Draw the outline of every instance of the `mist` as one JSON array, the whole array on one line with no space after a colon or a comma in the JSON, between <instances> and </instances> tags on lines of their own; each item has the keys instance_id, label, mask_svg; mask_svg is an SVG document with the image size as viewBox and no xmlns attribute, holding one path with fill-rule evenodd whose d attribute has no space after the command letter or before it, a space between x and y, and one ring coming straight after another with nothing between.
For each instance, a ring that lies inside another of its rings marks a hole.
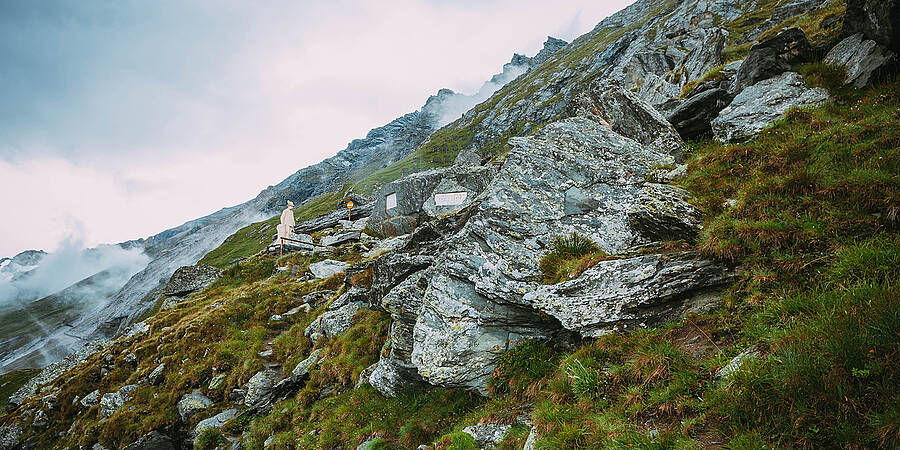
<instances>
[{"instance_id":1,"label":"mist","mask_svg":"<svg viewBox=\"0 0 900 450\"><path fill-rule=\"evenodd\" d=\"M24 302L41 298L60 291L86 278L104 271L109 271L108 276L99 277L90 289L96 292L107 292L118 289L133 275L145 267L151 259L140 249L136 248L127 250L115 245L101 245L94 248L85 248L81 239L70 236L61 242L55 252L46 255L35 268L26 273L0 279L0 309L20 305Z\"/></svg>"},{"instance_id":2,"label":"mist","mask_svg":"<svg viewBox=\"0 0 900 450\"><path fill-rule=\"evenodd\" d=\"M498 90L514 79L528 71L530 67L525 64L517 65L509 63L503 66L503 72L494 76L489 81L485 82L482 86L476 93L471 95L459 94L447 97L441 104L441 113L438 125L439 128L450 123L459 118L466 112L476 105L488 99Z\"/></svg>"}]
</instances>

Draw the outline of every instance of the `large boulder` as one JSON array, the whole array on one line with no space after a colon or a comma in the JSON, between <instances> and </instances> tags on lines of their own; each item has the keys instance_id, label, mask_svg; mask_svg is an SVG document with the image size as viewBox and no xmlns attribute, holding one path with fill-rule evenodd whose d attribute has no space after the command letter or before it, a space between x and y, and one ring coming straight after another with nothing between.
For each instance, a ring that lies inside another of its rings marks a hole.
<instances>
[{"instance_id":1,"label":"large boulder","mask_svg":"<svg viewBox=\"0 0 900 450\"><path fill-rule=\"evenodd\" d=\"M453 166L415 173L387 184L377 194L374 209L369 221L369 227L385 235L395 235L409 233L419 224L428 219L454 213L470 205L489 183L494 172L494 168L478 166Z\"/></svg>"},{"instance_id":2,"label":"large boulder","mask_svg":"<svg viewBox=\"0 0 900 450\"><path fill-rule=\"evenodd\" d=\"M626 92L597 92L575 106L591 118L575 117L549 124L532 137L510 139L512 148L500 170L458 233L451 237L432 268L413 333L411 360L424 380L433 385L483 389L496 361L497 351L524 339L553 337L560 331L560 321L541 312L525 295L540 287L539 259L557 235L577 232L589 238L608 254L618 254L634 246L655 241L655 226L633 227L641 214L629 220L651 196L671 197L673 192L646 186L652 168L675 163L683 145L674 129L654 110ZM685 204L665 209L658 214L680 214L693 208ZM655 217L655 223L675 223L680 219ZM613 130L636 137L632 140ZM684 202L676 196L671 202ZM668 297L662 301L681 301Z\"/></svg>"},{"instance_id":3,"label":"large boulder","mask_svg":"<svg viewBox=\"0 0 900 450\"><path fill-rule=\"evenodd\" d=\"M629 91L623 89L615 83L605 80L597 80L573 100L569 106L569 115L577 117L585 117L600 123L621 136L625 136L638 143L649 147L652 151L669 155L676 161L680 160L683 149L683 142L674 128L658 111Z\"/></svg>"},{"instance_id":4,"label":"large boulder","mask_svg":"<svg viewBox=\"0 0 900 450\"><path fill-rule=\"evenodd\" d=\"M804 63L812 61L815 57L815 51L802 30L798 28L790 28L782 31L770 38L754 44L738 70L730 90L734 95L760 81L768 79L789 71Z\"/></svg>"},{"instance_id":5,"label":"large boulder","mask_svg":"<svg viewBox=\"0 0 900 450\"><path fill-rule=\"evenodd\" d=\"M163 290L162 294L168 296L177 296L182 297L188 294L206 287L220 277L222 273L219 269L206 265L198 265L194 266L185 266L176 270Z\"/></svg>"},{"instance_id":6,"label":"large boulder","mask_svg":"<svg viewBox=\"0 0 900 450\"><path fill-rule=\"evenodd\" d=\"M824 60L826 64L840 65L846 69L846 77L845 84L850 84L861 89L882 75L897 71L897 55L874 41L865 39L862 33L857 33L844 39L829 51Z\"/></svg>"},{"instance_id":7,"label":"large boulder","mask_svg":"<svg viewBox=\"0 0 900 450\"><path fill-rule=\"evenodd\" d=\"M732 100L732 96L724 89L713 88L694 93L667 115L667 119L675 128L683 139L692 139L708 135L712 133L711 123L718 115Z\"/></svg>"},{"instance_id":8,"label":"large boulder","mask_svg":"<svg viewBox=\"0 0 900 450\"><path fill-rule=\"evenodd\" d=\"M765 80L743 90L711 123L715 138L721 142L744 141L750 139L781 117L791 108L817 106L825 102L829 97L827 91L821 88L810 88L806 86L801 76L794 72L786 72L777 77Z\"/></svg>"},{"instance_id":9,"label":"large boulder","mask_svg":"<svg viewBox=\"0 0 900 450\"><path fill-rule=\"evenodd\" d=\"M393 397L402 391L422 387L426 385L412 361L411 356L414 345L413 330L421 309L423 294L428 285L429 275L428 270L422 270L410 276L381 298L380 306L391 314L392 318L390 333L390 349L387 355L382 354L377 364L368 378L369 384L386 396Z\"/></svg>"},{"instance_id":10,"label":"large boulder","mask_svg":"<svg viewBox=\"0 0 900 450\"><path fill-rule=\"evenodd\" d=\"M845 38L860 33L868 40L872 40L879 44L896 53L900 53L900 0L848 0L840 37Z\"/></svg>"},{"instance_id":11,"label":"large boulder","mask_svg":"<svg viewBox=\"0 0 900 450\"><path fill-rule=\"evenodd\" d=\"M543 312L558 319L566 329L576 331L586 337L596 337L614 328L625 328L637 325L649 325L671 317L676 313L695 305L689 300L695 297L705 302L707 296L697 295L728 281L730 272L726 267L713 261L703 259L694 253L686 252L677 254L641 256L600 262L575 279L555 285L543 286L525 295L524 300Z\"/></svg>"}]
</instances>

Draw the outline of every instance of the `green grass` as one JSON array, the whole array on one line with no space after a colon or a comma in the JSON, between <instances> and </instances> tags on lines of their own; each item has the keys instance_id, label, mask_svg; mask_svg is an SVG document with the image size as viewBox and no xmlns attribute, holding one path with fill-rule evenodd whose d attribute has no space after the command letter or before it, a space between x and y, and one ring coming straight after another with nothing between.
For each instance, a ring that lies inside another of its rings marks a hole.
<instances>
[{"instance_id":1,"label":"green grass","mask_svg":"<svg viewBox=\"0 0 900 450\"><path fill-rule=\"evenodd\" d=\"M280 220L280 214L266 220L249 225L239 230L227 238L220 246L206 254L197 264L205 264L222 269L228 268L230 261L251 256L261 251L271 244ZM339 201L346 196L350 189L349 185L345 185L340 191L323 194L308 201L296 208L294 214L296 223L302 222L332 211L337 207Z\"/></svg>"},{"instance_id":2,"label":"green grass","mask_svg":"<svg viewBox=\"0 0 900 450\"><path fill-rule=\"evenodd\" d=\"M542 257L539 263L539 267L543 275L543 283L548 284L554 284L575 278L586 270L602 260L609 259L609 255L602 251L597 244L590 239L574 232L568 235L561 235L556 237L549 252Z\"/></svg>"}]
</instances>

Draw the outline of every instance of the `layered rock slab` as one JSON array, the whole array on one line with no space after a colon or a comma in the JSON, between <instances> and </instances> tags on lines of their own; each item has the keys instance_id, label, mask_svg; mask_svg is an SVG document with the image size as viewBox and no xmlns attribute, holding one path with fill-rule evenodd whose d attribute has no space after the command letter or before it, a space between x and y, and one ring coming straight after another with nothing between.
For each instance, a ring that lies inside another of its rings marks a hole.
<instances>
[{"instance_id":1,"label":"layered rock slab","mask_svg":"<svg viewBox=\"0 0 900 450\"><path fill-rule=\"evenodd\" d=\"M475 204L473 213L461 230L450 239L447 249L434 265L413 332L411 360L424 380L435 385L483 389L499 351L527 338L549 338L563 328L559 320L540 314L526 294L539 287L538 260L557 235L575 231L593 240L611 255L654 240L629 222L629 214L640 209L647 196L660 195L671 196L671 192L646 187L646 178L653 167L674 163L680 155L681 141L672 127L658 113L628 92L599 90L577 105L592 118L574 117L550 124L533 137L510 139L512 149L493 182ZM642 143L625 137L613 130L634 134Z\"/></svg>"}]
</instances>

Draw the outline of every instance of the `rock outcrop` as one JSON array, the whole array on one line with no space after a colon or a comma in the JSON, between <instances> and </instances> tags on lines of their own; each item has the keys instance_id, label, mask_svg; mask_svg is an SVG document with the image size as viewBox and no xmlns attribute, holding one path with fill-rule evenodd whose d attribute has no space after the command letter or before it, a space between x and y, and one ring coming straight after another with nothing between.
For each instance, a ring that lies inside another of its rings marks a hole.
<instances>
[{"instance_id":1,"label":"rock outcrop","mask_svg":"<svg viewBox=\"0 0 900 450\"><path fill-rule=\"evenodd\" d=\"M711 123L726 106L730 103L733 98L726 89L716 88L695 92L666 116L669 121L684 139L692 139L711 134L712 130Z\"/></svg>"},{"instance_id":2,"label":"rock outcrop","mask_svg":"<svg viewBox=\"0 0 900 450\"><path fill-rule=\"evenodd\" d=\"M780 118L791 108L819 106L829 98L827 91L821 88L808 88L800 75L794 72L785 72L779 76L762 81L740 92L728 107L721 111L718 117L712 121L712 127L715 138L722 142L744 141L751 138Z\"/></svg>"},{"instance_id":3,"label":"rock outcrop","mask_svg":"<svg viewBox=\"0 0 900 450\"><path fill-rule=\"evenodd\" d=\"M176 270L163 290L162 294L168 296L174 296L183 297L195 291L201 290L209 285L221 276L221 271L213 267L205 265L196 265L194 266L185 266Z\"/></svg>"},{"instance_id":4,"label":"rock outcrop","mask_svg":"<svg viewBox=\"0 0 900 450\"><path fill-rule=\"evenodd\" d=\"M789 28L766 40L753 45L737 73L730 91L736 94L760 81L768 79L794 69L801 64L812 61L815 55L815 51L802 30L798 28Z\"/></svg>"},{"instance_id":5,"label":"rock outcrop","mask_svg":"<svg viewBox=\"0 0 900 450\"><path fill-rule=\"evenodd\" d=\"M543 286L525 295L523 300L541 311L558 319L566 329L576 331L586 337L596 337L607 332L612 328L625 328L650 325L684 312L695 306L707 306L691 301L694 296L701 301L708 300L700 294L729 280L729 270L721 264L704 259L695 254L689 252L676 254L653 255L603 261L589 269L576 279L554 285Z\"/></svg>"},{"instance_id":6,"label":"rock outcrop","mask_svg":"<svg viewBox=\"0 0 900 450\"><path fill-rule=\"evenodd\" d=\"M135 385L127 385L112 393L107 393L102 396L99 402L102 416L108 418L124 405L127 401L131 399L131 393L139 387Z\"/></svg>"},{"instance_id":7,"label":"rock outcrop","mask_svg":"<svg viewBox=\"0 0 900 450\"><path fill-rule=\"evenodd\" d=\"M845 84L851 84L859 89L868 85L874 79L896 72L898 62L897 55L874 41L865 39L863 33L857 33L844 39L829 51L824 60L826 64L840 65L846 69L846 77Z\"/></svg>"},{"instance_id":8,"label":"rock outcrop","mask_svg":"<svg viewBox=\"0 0 900 450\"><path fill-rule=\"evenodd\" d=\"M840 37L845 38L860 33L868 40L872 40L895 53L900 53L900 0L848 0Z\"/></svg>"}]
</instances>

